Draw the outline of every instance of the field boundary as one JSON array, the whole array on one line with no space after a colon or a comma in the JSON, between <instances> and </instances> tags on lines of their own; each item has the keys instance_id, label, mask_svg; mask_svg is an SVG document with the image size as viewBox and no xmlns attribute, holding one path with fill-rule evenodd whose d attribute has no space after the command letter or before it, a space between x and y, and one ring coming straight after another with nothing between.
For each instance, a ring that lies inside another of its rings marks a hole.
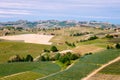
<instances>
[{"instance_id":1,"label":"field boundary","mask_svg":"<svg viewBox=\"0 0 120 80\"><path fill-rule=\"evenodd\" d=\"M14 76L25 73L29 72L31 71L24 71L26 72L21 72L13 74L6 76L0 78L1 79L3 79Z\"/></svg>"}]
</instances>

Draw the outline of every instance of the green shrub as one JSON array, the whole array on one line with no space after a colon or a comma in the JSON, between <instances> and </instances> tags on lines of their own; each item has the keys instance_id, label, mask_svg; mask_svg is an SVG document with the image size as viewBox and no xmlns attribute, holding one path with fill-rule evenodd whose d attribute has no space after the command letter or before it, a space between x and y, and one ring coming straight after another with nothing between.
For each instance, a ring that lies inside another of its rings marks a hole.
<instances>
[{"instance_id":1,"label":"green shrub","mask_svg":"<svg viewBox=\"0 0 120 80\"><path fill-rule=\"evenodd\" d=\"M87 40L93 40L98 39L98 37L94 35L94 36L91 37Z\"/></svg>"},{"instance_id":2,"label":"green shrub","mask_svg":"<svg viewBox=\"0 0 120 80\"><path fill-rule=\"evenodd\" d=\"M45 57L43 56L41 56L40 59L40 61L46 61Z\"/></svg>"},{"instance_id":3,"label":"green shrub","mask_svg":"<svg viewBox=\"0 0 120 80\"><path fill-rule=\"evenodd\" d=\"M113 38L113 35L106 34L108 35L104 36L107 38L111 38L109 39Z\"/></svg>"},{"instance_id":4,"label":"green shrub","mask_svg":"<svg viewBox=\"0 0 120 80\"><path fill-rule=\"evenodd\" d=\"M70 63L70 61L69 57L65 55L66 56L61 56L59 60L61 62L64 64L64 63L68 63L66 64Z\"/></svg>"},{"instance_id":5,"label":"green shrub","mask_svg":"<svg viewBox=\"0 0 120 80\"><path fill-rule=\"evenodd\" d=\"M73 54L70 52L69 52L65 54L64 55L59 57L59 61L66 64L67 63L68 64L69 62L69 65L71 60L75 60L79 58L81 56L76 55L78 54Z\"/></svg>"},{"instance_id":6,"label":"green shrub","mask_svg":"<svg viewBox=\"0 0 120 80\"><path fill-rule=\"evenodd\" d=\"M50 50L53 52L57 52L58 50L56 46L52 46Z\"/></svg>"},{"instance_id":7,"label":"green shrub","mask_svg":"<svg viewBox=\"0 0 120 80\"><path fill-rule=\"evenodd\" d=\"M33 57L31 55L27 55L25 60L30 62L33 61Z\"/></svg>"}]
</instances>

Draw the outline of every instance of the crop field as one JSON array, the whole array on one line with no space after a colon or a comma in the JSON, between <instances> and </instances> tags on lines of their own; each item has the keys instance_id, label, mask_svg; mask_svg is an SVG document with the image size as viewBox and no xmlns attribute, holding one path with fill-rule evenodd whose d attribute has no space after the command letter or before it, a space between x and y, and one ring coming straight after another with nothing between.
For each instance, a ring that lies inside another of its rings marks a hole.
<instances>
[{"instance_id":1,"label":"crop field","mask_svg":"<svg viewBox=\"0 0 120 80\"><path fill-rule=\"evenodd\" d=\"M116 50L117 49L113 50L108 50L102 51L92 55L88 55L84 56L78 60L79 61L75 63L72 67L67 70L53 76L52 76L42 79L39 80L79 80L84 77L86 76L93 71L102 65L110 61L111 60L112 60L117 57L120 56L120 50Z\"/></svg>"},{"instance_id":2,"label":"crop field","mask_svg":"<svg viewBox=\"0 0 120 80\"><path fill-rule=\"evenodd\" d=\"M21 56L22 57L27 55L28 54L33 55L31 56L35 57L42 53L42 50L46 48L46 49L50 47L51 46L46 45L36 44L25 43L19 42L0 42L0 63L7 62L10 57L16 55L17 54Z\"/></svg>"},{"instance_id":3,"label":"crop field","mask_svg":"<svg viewBox=\"0 0 120 80\"><path fill-rule=\"evenodd\" d=\"M102 70L90 78L88 79L91 80L120 80L120 60L106 67Z\"/></svg>"},{"instance_id":4,"label":"crop field","mask_svg":"<svg viewBox=\"0 0 120 80\"><path fill-rule=\"evenodd\" d=\"M44 77L45 75L39 73L29 71L19 74L15 75L2 78L0 80L34 80L40 77Z\"/></svg>"},{"instance_id":5,"label":"crop field","mask_svg":"<svg viewBox=\"0 0 120 80\"><path fill-rule=\"evenodd\" d=\"M0 75L1 79L7 76L8 76L10 76L10 79L11 77L12 79L15 78L17 80L16 78L19 76L22 76L27 75L28 77L27 73L28 74L32 74L30 75L34 74L33 75L37 74L35 77L40 76L38 77L43 76L44 76L49 74L57 72L61 70L61 68L57 65L51 62L24 62L22 63L8 63L0 64L0 69L1 67L0 71ZM16 76L12 76L9 75L13 75L17 73L22 73L20 72L24 72L26 73L15 75ZM32 77L34 77L34 76L29 76L30 77L31 77L32 80ZM7 80L7 78L9 78L9 77L8 77L5 79ZM27 77L22 77L25 78Z\"/></svg>"},{"instance_id":6,"label":"crop field","mask_svg":"<svg viewBox=\"0 0 120 80\"><path fill-rule=\"evenodd\" d=\"M120 75L120 60L108 66L99 72L105 74L109 74Z\"/></svg>"},{"instance_id":7,"label":"crop field","mask_svg":"<svg viewBox=\"0 0 120 80\"><path fill-rule=\"evenodd\" d=\"M114 49L112 50L107 50L99 52L96 52L98 53L91 55L89 58L89 55L85 57L82 57L84 58L80 60L85 63L89 63L100 64L101 65L106 63L114 59L119 56L120 56L120 50L118 49Z\"/></svg>"}]
</instances>

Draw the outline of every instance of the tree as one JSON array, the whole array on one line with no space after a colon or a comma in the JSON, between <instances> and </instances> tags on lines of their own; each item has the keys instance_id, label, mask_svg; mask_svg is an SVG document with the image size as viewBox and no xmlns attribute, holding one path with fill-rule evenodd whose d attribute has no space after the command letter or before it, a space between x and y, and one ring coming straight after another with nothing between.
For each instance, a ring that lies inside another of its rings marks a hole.
<instances>
[{"instance_id":1,"label":"tree","mask_svg":"<svg viewBox=\"0 0 120 80\"><path fill-rule=\"evenodd\" d=\"M47 61L50 61L50 58L48 54L45 56L45 60Z\"/></svg>"},{"instance_id":2,"label":"tree","mask_svg":"<svg viewBox=\"0 0 120 80\"><path fill-rule=\"evenodd\" d=\"M58 53L55 55L55 60L59 60L59 59L61 55L62 54Z\"/></svg>"},{"instance_id":3,"label":"tree","mask_svg":"<svg viewBox=\"0 0 120 80\"><path fill-rule=\"evenodd\" d=\"M31 55L27 55L26 57L26 61L30 61L29 62L33 61L33 57Z\"/></svg>"},{"instance_id":4,"label":"tree","mask_svg":"<svg viewBox=\"0 0 120 80\"><path fill-rule=\"evenodd\" d=\"M120 44L118 43L116 43L115 48L120 49Z\"/></svg>"},{"instance_id":5,"label":"tree","mask_svg":"<svg viewBox=\"0 0 120 80\"><path fill-rule=\"evenodd\" d=\"M46 61L45 57L43 56L41 56L40 59L40 61Z\"/></svg>"},{"instance_id":6,"label":"tree","mask_svg":"<svg viewBox=\"0 0 120 80\"><path fill-rule=\"evenodd\" d=\"M65 55L66 56L61 56L59 59L59 61L63 63L70 62L70 61L69 57Z\"/></svg>"},{"instance_id":7,"label":"tree","mask_svg":"<svg viewBox=\"0 0 120 80\"><path fill-rule=\"evenodd\" d=\"M70 58L71 60L75 60L79 58L80 57L76 54L71 54Z\"/></svg>"},{"instance_id":8,"label":"tree","mask_svg":"<svg viewBox=\"0 0 120 80\"><path fill-rule=\"evenodd\" d=\"M107 45L107 49L110 49L110 47L111 46Z\"/></svg>"},{"instance_id":9,"label":"tree","mask_svg":"<svg viewBox=\"0 0 120 80\"><path fill-rule=\"evenodd\" d=\"M57 52L59 50L55 47L57 46L52 46L50 50L53 52Z\"/></svg>"}]
</instances>

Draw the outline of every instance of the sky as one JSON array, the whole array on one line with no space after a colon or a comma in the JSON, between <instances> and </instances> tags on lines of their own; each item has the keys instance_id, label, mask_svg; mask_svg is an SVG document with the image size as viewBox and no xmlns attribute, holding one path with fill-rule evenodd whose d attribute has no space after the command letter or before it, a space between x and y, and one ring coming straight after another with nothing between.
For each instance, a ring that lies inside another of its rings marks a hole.
<instances>
[{"instance_id":1,"label":"sky","mask_svg":"<svg viewBox=\"0 0 120 80\"><path fill-rule=\"evenodd\" d=\"M0 22L12 21L21 20L35 21L40 20L69 20L86 21L90 21L92 20L105 22L109 22L117 24L120 24L120 0L0 0Z\"/></svg>"}]
</instances>

